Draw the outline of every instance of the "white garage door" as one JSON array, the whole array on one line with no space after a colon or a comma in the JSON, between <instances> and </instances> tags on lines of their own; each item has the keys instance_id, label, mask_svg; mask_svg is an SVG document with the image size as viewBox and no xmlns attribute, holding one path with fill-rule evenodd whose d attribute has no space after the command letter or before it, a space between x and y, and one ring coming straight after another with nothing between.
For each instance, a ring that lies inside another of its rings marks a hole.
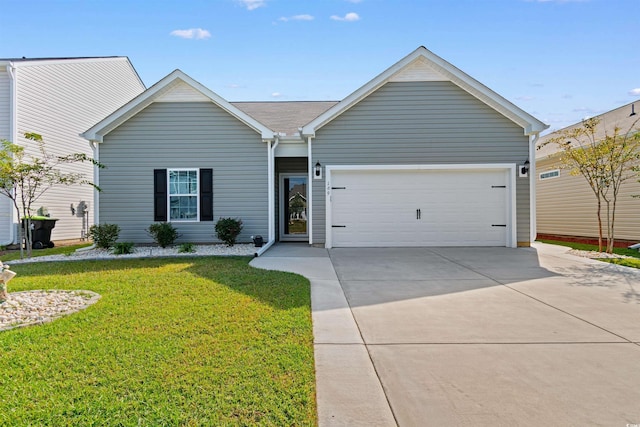
<instances>
[{"instance_id":1,"label":"white garage door","mask_svg":"<svg viewBox=\"0 0 640 427\"><path fill-rule=\"evenodd\" d=\"M510 216L509 169L470 169L450 170L428 169L424 170L335 170L331 172L331 198L329 202L331 243L333 247L441 246L510 246L509 237L511 231Z\"/></svg>"}]
</instances>

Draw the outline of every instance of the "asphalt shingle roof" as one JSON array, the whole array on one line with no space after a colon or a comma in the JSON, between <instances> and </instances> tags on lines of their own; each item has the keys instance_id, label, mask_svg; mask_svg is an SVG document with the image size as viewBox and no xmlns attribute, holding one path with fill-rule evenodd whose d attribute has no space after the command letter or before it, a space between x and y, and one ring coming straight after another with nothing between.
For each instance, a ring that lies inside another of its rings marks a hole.
<instances>
[{"instance_id":1,"label":"asphalt shingle roof","mask_svg":"<svg viewBox=\"0 0 640 427\"><path fill-rule=\"evenodd\" d=\"M274 131L284 133L288 136L292 136L298 133L298 129L308 123L339 102L337 101L277 101L275 102L231 102L231 104L265 125Z\"/></svg>"}]
</instances>

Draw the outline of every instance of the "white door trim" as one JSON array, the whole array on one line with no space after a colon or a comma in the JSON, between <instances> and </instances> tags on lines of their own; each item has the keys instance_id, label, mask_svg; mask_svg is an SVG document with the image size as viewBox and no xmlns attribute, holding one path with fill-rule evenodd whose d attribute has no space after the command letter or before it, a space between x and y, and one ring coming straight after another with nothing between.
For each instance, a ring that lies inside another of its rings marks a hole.
<instances>
[{"instance_id":1,"label":"white door trim","mask_svg":"<svg viewBox=\"0 0 640 427\"><path fill-rule=\"evenodd\" d=\"M496 163L494 164L430 164L408 165L325 165L325 248L332 248L332 172L337 171L369 171L382 170L387 171L400 170L504 170L508 172L509 197L506 204L506 217L511 220L507 227L505 246L513 248L517 247L517 238L516 185L516 179L517 165L514 163Z\"/></svg>"}]
</instances>

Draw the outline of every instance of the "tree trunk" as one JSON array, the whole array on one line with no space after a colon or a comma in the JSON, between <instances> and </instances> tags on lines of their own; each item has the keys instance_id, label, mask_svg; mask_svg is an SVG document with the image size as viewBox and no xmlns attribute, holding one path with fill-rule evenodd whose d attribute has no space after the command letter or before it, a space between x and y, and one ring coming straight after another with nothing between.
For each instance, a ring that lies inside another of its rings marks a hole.
<instances>
[{"instance_id":1,"label":"tree trunk","mask_svg":"<svg viewBox=\"0 0 640 427\"><path fill-rule=\"evenodd\" d=\"M602 253L603 243L603 230L602 226L601 209L601 201L600 197L598 197L597 204L597 217L599 234L598 239L598 251Z\"/></svg>"},{"instance_id":2,"label":"tree trunk","mask_svg":"<svg viewBox=\"0 0 640 427\"><path fill-rule=\"evenodd\" d=\"M615 196L612 202L611 215L610 221L609 224L609 229L608 231L609 237L607 249L607 253L613 253L614 245L615 241L614 228L615 222L616 200L617 200Z\"/></svg>"}]
</instances>

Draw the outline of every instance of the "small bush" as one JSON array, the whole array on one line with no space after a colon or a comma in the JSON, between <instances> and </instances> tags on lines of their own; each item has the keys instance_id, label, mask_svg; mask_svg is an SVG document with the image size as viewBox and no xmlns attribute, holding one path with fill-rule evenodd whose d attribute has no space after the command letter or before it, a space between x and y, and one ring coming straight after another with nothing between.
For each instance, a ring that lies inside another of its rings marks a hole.
<instances>
[{"instance_id":1,"label":"small bush","mask_svg":"<svg viewBox=\"0 0 640 427\"><path fill-rule=\"evenodd\" d=\"M196 252L195 245L192 243L182 243L179 247L178 252L181 253L194 253Z\"/></svg>"},{"instance_id":2,"label":"small bush","mask_svg":"<svg viewBox=\"0 0 640 427\"><path fill-rule=\"evenodd\" d=\"M147 232L152 236L154 240L160 247L165 248L168 246L173 245L176 240L180 236L177 230L171 223L165 222L155 223L149 226Z\"/></svg>"},{"instance_id":3,"label":"small bush","mask_svg":"<svg viewBox=\"0 0 640 427\"><path fill-rule=\"evenodd\" d=\"M100 224L98 225L92 225L89 230L89 235L92 239L97 247L103 249L109 249L114 245L118 238L120 230L119 226L115 224Z\"/></svg>"},{"instance_id":4,"label":"small bush","mask_svg":"<svg viewBox=\"0 0 640 427\"><path fill-rule=\"evenodd\" d=\"M115 243L114 247L113 254L118 255L131 254L133 253L134 243L132 242L117 242L119 243Z\"/></svg>"},{"instance_id":5,"label":"small bush","mask_svg":"<svg viewBox=\"0 0 640 427\"><path fill-rule=\"evenodd\" d=\"M242 222L239 218L220 218L217 222L215 226L215 231L218 238L229 246L233 246L236 242L238 236L242 230L243 227Z\"/></svg>"}]
</instances>

